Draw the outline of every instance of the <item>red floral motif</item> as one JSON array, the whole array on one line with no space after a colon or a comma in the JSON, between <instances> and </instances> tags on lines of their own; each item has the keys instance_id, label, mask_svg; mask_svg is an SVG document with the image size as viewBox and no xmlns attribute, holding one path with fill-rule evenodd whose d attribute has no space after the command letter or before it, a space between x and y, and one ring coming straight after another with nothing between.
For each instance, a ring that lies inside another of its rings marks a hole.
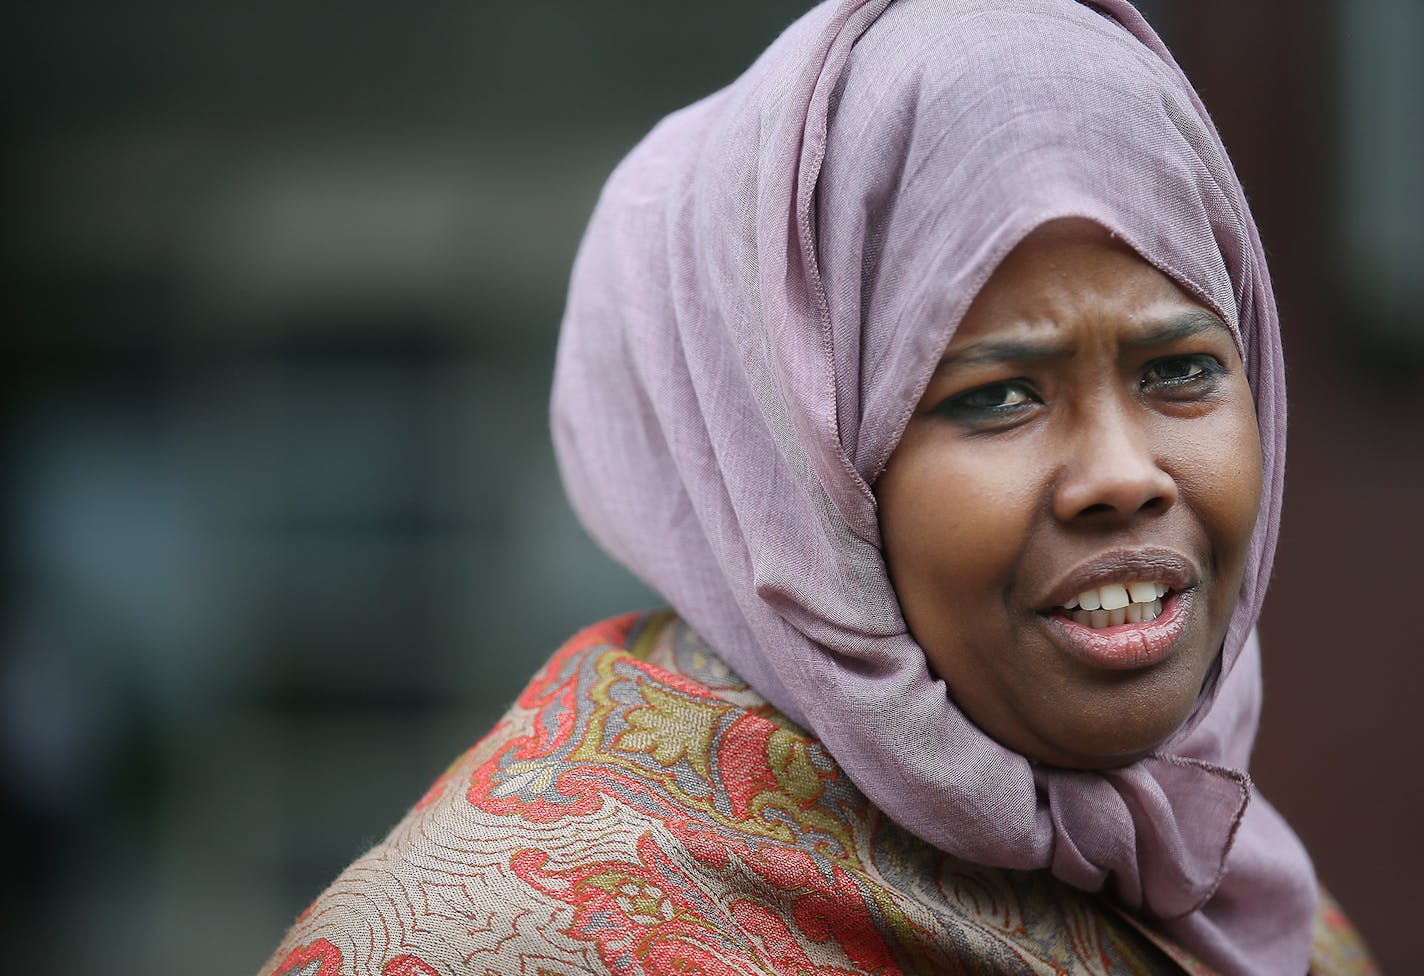
<instances>
[{"instance_id":1,"label":"red floral motif","mask_svg":"<svg viewBox=\"0 0 1424 976\"><path fill-rule=\"evenodd\" d=\"M748 714L740 718L727 729L723 741L729 761L723 763L723 781L734 817L742 820L750 814L754 799L766 793L779 789L775 776L766 759L769 741L778 728L773 722Z\"/></svg>"},{"instance_id":2,"label":"red floral motif","mask_svg":"<svg viewBox=\"0 0 1424 976\"><path fill-rule=\"evenodd\" d=\"M745 898L732 902L730 912L707 899L696 884L646 834L638 843L638 862L603 862L561 871L546 871L547 854L528 850L516 856L513 868L523 881L572 906L576 911L566 934L595 944L604 967L618 976L645 974L649 976L735 976L764 972L765 963L778 960L775 971L813 976L851 976L850 970L813 964L787 927L770 911Z\"/></svg>"},{"instance_id":3,"label":"red floral motif","mask_svg":"<svg viewBox=\"0 0 1424 976\"><path fill-rule=\"evenodd\" d=\"M386 962L381 971L382 976L438 976L438 971L418 957L412 954L403 954L391 958Z\"/></svg>"},{"instance_id":4,"label":"red floral motif","mask_svg":"<svg viewBox=\"0 0 1424 976\"><path fill-rule=\"evenodd\" d=\"M614 973L729 973L774 971L823 976L852 972L808 958L806 945L838 946L857 973L897 974L902 971L882 935L884 906L867 903L868 877L847 870L858 858L839 864L796 847L796 825L826 829L830 822L817 808L827 782L840 776L834 767L817 768L808 760L805 742L766 718L738 711L687 679L630 657L620 647L636 617L625 617L585 631L567 643L518 701L531 715L527 734L516 738L472 773L467 800L486 812L547 824L596 812L610 797L664 826L677 845L733 893L714 900L681 870L648 830L637 839L638 862L600 861L551 870L547 853L528 849L514 855L511 866L520 880L575 908L568 935L595 943L605 965ZM669 768L685 758L684 772L705 782L706 794L688 794ZM641 700L609 693L614 684L636 680ZM628 732L605 739L605 727L635 729L631 746ZM683 740L695 726L707 740Z\"/></svg>"},{"instance_id":5,"label":"red floral motif","mask_svg":"<svg viewBox=\"0 0 1424 976\"><path fill-rule=\"evenodd\" d=\"M341 952L329 941L323 938L293 949L276 967L273 976L338 976L343 960Z\"/></svg>"},{"instance_id":6,"label":"red floral motif","mask_svg":"<svg viewBox=\"0 0 1424 976\"><path fill-rule=\"evenodd\" d=\"M675 830L682 848L713 870L724 870L734 862L751 871L754 878L788 894L789 910L785 912L806 940L816 943L835 942L861 973L889 974L901 971L880 933L865 901L863 877L860 882L841 866L820 866L806 852L773 845L754 847L703 829ZM790 939L790 933L776 913L766 914L764 908L738 901L739 920L762 919L754 931L765 936L773 932Z\"/></svg>"},{"instance_id":7,"label":"red floral motif","mask_svg":"<svg viewBox=\"0 0 1424 976\"><path fill-rule=\"evenodd\" d=\"M558 770L549 757L571 740L576 726L578 683L569 677L594 646L616 646L639 615L632 614L595 624L569 639L519 697L517 705L535 713L530 734L516 738L492 760L481 765L472 776L467 796L470 803L498 816L517 816L532 822L549 823L594 812L604 802L598 783L586 784L588 769ZM509 789L523 785L521 780L541 786L539 799L529 799Z\"/></svg>"},{"instance_id":8,"label":"red floral motif","mask_svg":"<svg viewBox=\"0 0 1424 976\"><path fill-rule=\"evenodd\" d=\"M597 647L621 648L629 631L643 614L630 613L605 620L585 628L565 642L517 699L519 707L534 710L548 704L551 689L561 689L571 694L573 689L566 687L566 665L575 662Z\"/></svg>"}]
</instances>

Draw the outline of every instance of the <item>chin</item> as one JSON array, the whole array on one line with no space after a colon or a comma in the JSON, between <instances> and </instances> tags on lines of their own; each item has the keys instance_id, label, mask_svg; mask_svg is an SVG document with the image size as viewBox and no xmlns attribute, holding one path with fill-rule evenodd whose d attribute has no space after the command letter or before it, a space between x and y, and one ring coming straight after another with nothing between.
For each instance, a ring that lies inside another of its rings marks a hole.
<instances>
[{"instance_id":1,"label":"chin","mask_svg":"<svg viewBox=\"0 0 1424 976\"><path fill-rule=\"evenodd\" d=\"M1063 716L1054 726L1055 735L1038 737L1038 742L1018 750L1029 758L1042 763L1073 769L1105 769L1128 765L1155 752L1179 729L1190 713L1192 701L1170 708L1163 708L1161 703L1133 722L1132 708L1117 707L1105 713L1093 710L1073 716Z\"/></svg>"},{"instance_id":2,"label":"chin","mask_svg":"<svg viewBox=\"0 0 1424 976\"><path fill-rule=\"evenodd\" d=\"M1116 768L1126 766L1152 753L1160 742L1155 742L1151 746L1110 754L1096 752L1089 754L1072 754L1054 751L1052 755L1040 756L1029 755L1030 759L1043 764L1078 770L1098 770Z\"/></svg>"}]
</instances>

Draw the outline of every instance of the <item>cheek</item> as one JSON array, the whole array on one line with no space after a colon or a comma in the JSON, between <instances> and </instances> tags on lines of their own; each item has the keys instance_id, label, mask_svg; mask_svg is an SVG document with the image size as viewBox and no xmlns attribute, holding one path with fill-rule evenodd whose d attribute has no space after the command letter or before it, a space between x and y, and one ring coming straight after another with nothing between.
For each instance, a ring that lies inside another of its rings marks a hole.
<instances>
[{"instance_id":1,"label":"cheek","mask_svg":"<svg viewBox=\"0 0 1424 976\"><path fill-rule=\"evenodd\" d=\"M1025 468L1027 452L1017 449L979 449L960 440L951 447L938 441L933 430L908 432L876 487L886 562L908 624L932 660L938 657L936 645L955 646L958 635L992 625L994 615L985 611L1007 590L1018 564L1040 493L1032 472Z\"/></svg>"},{"instance_id":2,"label":"cheek","mask_svg":"<svg viewBox=\"0 0 1424 976\"><path fill-rule=\"evenodd\" d=\"M1250 396L1243 379L1228 404L1213 413L1210 422L1195 421L1189 426L1190 434L1179 440L1175 454L1176 476L1185 501L1199 517L1225 570L1242 568L1259 511L1262 488L1262 464L1258 429Z\"/></svg>"}]
</instances>

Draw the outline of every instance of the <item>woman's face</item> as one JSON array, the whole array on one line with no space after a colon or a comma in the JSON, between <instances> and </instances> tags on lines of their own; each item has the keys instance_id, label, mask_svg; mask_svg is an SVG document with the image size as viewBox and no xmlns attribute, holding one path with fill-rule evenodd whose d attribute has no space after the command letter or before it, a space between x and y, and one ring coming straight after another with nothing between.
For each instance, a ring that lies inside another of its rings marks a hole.
<instances>
[{"instance_id":1,"label":"woman's face","mask_svg":"<svg viewBox=\"0 0 1424 976\"><path fill-rule=\"evenodd\" d=\"M1260 500L1261 460L1254 407L1238 351L1226 325L1164 275L1087 221L1058 221L1031 233L996 269L960 325L876 487L886 561L910 630L961 710L996 741L1035 760L1087 769L1127 763L1153 750L1184 722L1221 647L1237 597Z\"/></svg>"}]
</instances>

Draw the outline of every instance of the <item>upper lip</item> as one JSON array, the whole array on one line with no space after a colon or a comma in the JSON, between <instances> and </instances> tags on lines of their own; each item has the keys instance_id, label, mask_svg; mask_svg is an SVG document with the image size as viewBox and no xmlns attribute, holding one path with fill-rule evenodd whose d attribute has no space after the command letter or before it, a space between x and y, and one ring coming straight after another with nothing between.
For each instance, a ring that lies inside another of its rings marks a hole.
<instances>
[{"instance_id":1,"label":"upper lip","mask_svg":"<svg viewBox=\"0 0 1424 976\"><path fill-rule=\"evenodd\" d=\"M1061 607L1083 592L1110 583L1159 582L1174 590L1186 589L1198 583L1199 574L1192 560L1176 551L1161 547L1140 547L1114 550L1094 557L1080 564L1064 576L1041 605L1045 612Z\"/></svg>"}]
</instances>

